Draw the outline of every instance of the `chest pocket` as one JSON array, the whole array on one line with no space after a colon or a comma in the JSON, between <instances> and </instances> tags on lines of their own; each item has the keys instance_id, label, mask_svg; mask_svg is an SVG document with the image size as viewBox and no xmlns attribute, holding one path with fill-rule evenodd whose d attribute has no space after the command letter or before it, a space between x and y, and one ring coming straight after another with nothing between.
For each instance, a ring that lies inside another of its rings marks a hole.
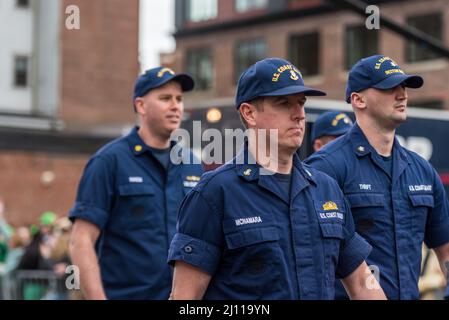
<instances>
[{"instance_id":1,"label":"chest pocket","mask_svg":"<svg viewBox=\"0 0 449 320\"><path fill-rule=\"evenodd\" d=\"M369 193L356 193L352 194L347 194L346 196L352 208L375 207L383 207L385 204L385 197L383 194Z\"/></svg>"},{"instance_id":2,"label":"chest pocket","mask_svg":"<svg viewBox=\"0 0 449 320\"><path fill-rule=\"evenodd\" d=\"M261 243L275 241L279 240L279 234L277 228L273 226L263 227L251 228L240 230L236 232L232 232L225 235L226 243L229 249L236 249L249 246L254 245Z\"/></svg>"},{"instance_id":3,"label":"chest pocket","mask_svg":"<svg viewBox=\"0 0 449 320\"><path fill-rule=\"evenodd\" d=\"M321 233L323 239L324 267L322 269L324 273L323 275L324 277L323 281L329 295L328 299L333 299L333 295L335 282L335 273L338 265L340 249L341 242L343 241L344 237L343 225L338 223L328 223L320 221L319 225Z\"/></svg>"},{"instance_id":4,"label":"chest pocket","mask_svg":"<svg viewBox=\"0 0 449 320\"><path fill-rule=\"evenodd\" d=\"M346 211L344 201L314 201L315 210L319 224L322 237L326 239L330 238L337 239L343 239L343 230L344 216Z\"/></svg>"},{"instance_id":5,"label":"chest pocket","mask_svg":"<svg viewBox=\"0 0 449 320\"><path fill-rule=\"evenodd\" d=\"M119 197L116 209L117 213L119 216L119 221L121 226L127 228L145 228L150 226L153 219L157 219L157 217L152 217L152 214L155 210L155 192L154 187L150 184L128 184L126 185L120 185L118 188Z\"/></svg>"},{"instance_id":6,"label":"chest pocket","mask_svg":"<svg viewBox=\"0 0 449 320\"><path fill-rule=\"evenodd\" d=\"M323 244L327 267L333 269L338 263L338 259L340 248L341 241L344 239L344 235L343 228L342 224L319 222L320 229L323 240Z\"/></svg>"},{"instance_id":7,"label":"chest pocket","mask_svg":"<svg viewBox=\"0 0 449 320\"><path fill-rule=\"evenodd\" d=\"M378 193L355 193L353 194L347 194L346 196L349 203L351 207L356 229L356 231L362 235L369 231L373 228L375 223L375 219L384 219L385 210L382 209L385 205L385 198L384 194Z\"/></svg>"},{"instance_id":8,"label":"chest pocket","mask_svg":"<svg viewBox=\"0 0 449 320\"><path fill-rule=\"evenodd\" d=\"M341 243L344 238L343 226L344 222L344 216L347 211L344 201L338 200L332 200L330 201L314 201L314 204L320 231L322 247L323 249L323 260L324 266L322 267L324 279L323 279L325 287L333 291L334 283L335 271L338 264L338 261Z\"/></svg>"},{"instance_id":9,"label":"chest pocket","mask_svg":"<svg viewBox=\"0 0 449 320\"><path fill-rule=\"evenodd\" d=\"M327 223L320 223L320 227L321 233L323 238L327 238L344 239L343 228L343 226L339 224Z\"/></svg>"},{"instance_id":10,"label":"chest pocket","mask_svg":"<svg viewBox=\"0 0 449 320\"><path fill-rule=\"evenodd\" d=\"M120 196L144 196L153 195L154 193L154 189L152 185L150 184L128 184L126 185L122 185L118 187Z\"/></svg>"},{"instance_id":11,"label":"chest pocket","mask_svg":"<svg viewBox=\"0 0 449 320\"><path fill-rule=\"evenodd\" d=\"M265 226L261 227L255 227L243 228L240 230L226 231L224 235L226 243L228 249L225 256L226 263L228 263L232 273L236 275L242 274L256 276L265 275L272 277L277 273L276 269L279 269L277 265L281 259L279 241L280 238L278 229L274 226Z\"/></svg>"},{"instance_id":12,"label":"chest pocket","mask_svg":"<svg viewBox=\"0 0 449 320\"><path fill-rule=\"evenodd\" d=\"M432 194L409 194L410 203L412 207L411 214L411 220L412 226L414 233L424 234L425 230L425 227L427 219L428 212L434 207L434 198Z\"/></svg>"}]
</instances>

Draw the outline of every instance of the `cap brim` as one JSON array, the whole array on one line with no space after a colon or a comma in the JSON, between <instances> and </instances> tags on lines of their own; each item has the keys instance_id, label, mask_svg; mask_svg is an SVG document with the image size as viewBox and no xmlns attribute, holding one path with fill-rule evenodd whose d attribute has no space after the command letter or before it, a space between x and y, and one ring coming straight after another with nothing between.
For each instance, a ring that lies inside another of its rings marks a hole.
<instances>
[{"instance_id":1,"label":"cap brim","mask_svg":"<svg viewBox=\"0 0 449 320\"><path fill-rule=\"evenodd\" d=\"M351 128L352 127L343 127L345 128L341 128L341 129L330 132L328 132L321 136L327 136L325 135L332 136L339 136L344 134L348 132Z\"/></svg>"},{"instance_id":2,"label":"cap brim","mask_svg":"<svg viewBox=\"0 0 449 320\"><path fill-rule=\"evenodd\" d=\"M393 88L401 84L405 84L406 87L415 88L419 88L423 85L424 81L422 77L415 75L410 75L401 74L393 76L392 76L380 82L375 85L373 85L373 88L384 90Z\"/></svg>"},{"instance_id":3,"label":"cap brim","mask_svg":"<svg viewBox=\"0 0 449 320\"><path fill-rule=\"evenodd\" d=\"M184 92L193 90L195 84L193 78L187 74L177 74L172 77L167 79L167 80L160 84L160 86L161 86L170 81L176 81L180 83L181 87Z\"/></svg>"},{"instance_id":4,"label":"cap brim","mask_svg":"<svg viewBox=\"0 0 449 320\"><path fill-rule=\"evenodd\" d=\"M171 79L180 83L183 91L189 91L193 90L194 86L195 86L193 78L187 74L177 74Z\"/></svg>"},{"instance_id":5,"label":"cap brim","mask_svg":"<svg viewBox=\"0 0 449 320\"><path fill-rule=\"evenodd\" d=\"M326 96L326 93L322 91L315 89L303 86L290 86L288 87L284 87L284 88L269 92L258 95L261 96L279 96L295 94L303 93L307 96Z\"/></svg>"},{"instance_id":6,"label":"cap brim","mask_svg":"<svg viewBox=\"0 0 449 320\"><path fill-rule=\"evenodd\" d=\"M175 74L168 77L156 85L151 85L151 83L147 83L145 87L141 89L139 94L137 96L136 92L133 97L133 101L137 98L145 95L150 91L156 88L158 88L166 84L171 81L175 81L181 84L182 91L187 92L185 91L190 91L194 88L195 84L193 79L190 75L186 74Z\"/></svg>"}]
</instances>

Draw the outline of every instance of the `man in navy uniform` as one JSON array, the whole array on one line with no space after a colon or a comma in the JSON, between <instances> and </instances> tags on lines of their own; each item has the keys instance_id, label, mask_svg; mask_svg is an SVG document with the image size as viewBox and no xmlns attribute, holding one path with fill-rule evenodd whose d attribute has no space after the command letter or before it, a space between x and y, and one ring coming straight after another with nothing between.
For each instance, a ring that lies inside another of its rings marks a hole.
<instances>
[{"instance_id":1,"label":"man in navy uniform","mask_svg":"<svg viewBox=\"0 0 449 320\"><path fill-rule=\"evenodd\" d=\"M313 124L311 132L311 141L315 152L321 149L323 146L339 137L349 131L353 124L352 121L345 113L337 111L328 111L319 115L316 120Z\"/></svg>"},{"instance_id":2,"label":"man in navy uniform","mask_svg":"<svg viewBox=\"0 0 449 320\"><path fill-rule=\"evenodd\" d=\"M101 148L89 161L80 182L76 201L70 212L70 219L75 220L71 239L70 250L73 264L79 267L82 291L87 299L165 299L169 297L171 282L171 269L166 263L169 245L175 230L177 211L184 196L199 180L202 173L202 165L189 162L192 158L188 150L184 150L184 157L189 160L179 164L172 163L170 154L175 144L169 140L171 133L180 126L183 113L183 91L193 90L194 83L191 77L185 74L175 74L171 69L159 67L147 71L136 80L134 95L134 108L141 121L140 127L136 127L126 136L118 139Z\"/></svg>"},{"instance_id":3,"label":"man in navy uniform","mask_svg":"<svg viewBox=\"0 0 449 320\"><path fill-rule=\"evenodd\" d=\"M417 154L402 147L395 137L395 129L406 120L407 104L407 87L418 88L423 85L423 79L419 76L405 74L393 60L386 56L374 55L360 60L350 69L346 92L346 102L351 103L356 117L356 123L346 135L330 143L306 160L307 163L335 178L350 204L357 231L373 246L373 250L367 260L375 272L380 271L380 284L389 299L419 299L418 281L420 273L422 242L434 249L445 274L444 262L449 260L449 230L448 201L441 181L437 173L431 165ZM345 298L344 292L337 282L337 298Z\"/></svg>"},{"instance_id":4,"label":"man in navy uniform","mask_svg":"<svg viewBox=\"0 0 449 320\"><path fill-rule=\"evenodd\" d=\"M250 134L241 152L235 159L212 172L205 174L200 182L184 200L179 213L177 232L172 241L169 253L169 262L175 265L171 299L334 299L334 276L341 277L351 297L360 299L375 298L386 298L381 290L364 285L371 280L364 260L370 252L370 246L355 232L349 208L335 181L322 173L302 164L295 152L302 143L305 126L304 104L308 95L325 95L320 91L305 87L299 70L289 62L279 58L270 58L258 62L245 71L239 79L236 97L236 104L245 127L255 131L257 138ZM264 151L260 147L259 141L270 140L264 129L278 131L277 140ZM268 149L270 161L261 160ZM278 158L272 155L278 146Z\"/></svg>"}]
</instances>

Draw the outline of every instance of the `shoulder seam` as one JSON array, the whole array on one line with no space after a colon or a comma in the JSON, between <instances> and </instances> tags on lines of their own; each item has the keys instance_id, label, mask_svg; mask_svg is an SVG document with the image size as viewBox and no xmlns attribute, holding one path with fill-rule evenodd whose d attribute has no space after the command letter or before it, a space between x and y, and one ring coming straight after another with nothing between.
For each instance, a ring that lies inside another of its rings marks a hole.
<instances>
[{"instance_id":1,"label":"shoulder seam","mask_svg":"<svg viewBox=\"0 0 449 320\"><path fill-rule=\"evenodd\" d=\"M206 186L207 186L208 182L209 184L211 180L220 174L226 172L235 168L235 165L234 165L227 168L218 168L216 172L210 172L210 176L205 179L207 179L202 187L202 188ZM206 171L205 173L207 173Z\"/></svg>"}]
</instances>

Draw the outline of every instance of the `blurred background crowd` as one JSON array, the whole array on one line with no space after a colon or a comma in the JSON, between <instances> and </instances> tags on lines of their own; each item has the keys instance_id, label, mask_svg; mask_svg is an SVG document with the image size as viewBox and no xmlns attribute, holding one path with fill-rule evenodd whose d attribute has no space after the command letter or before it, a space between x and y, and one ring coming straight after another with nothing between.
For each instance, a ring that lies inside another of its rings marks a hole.
<instances>
[{"instance_id":1,"label":"blurred background crowd","mask_svg":"<svg viewBox=\"0 0 449 320\"><path fill-rule=\"evenodd\" d=\"M4 206L0 206L0 282L1 286L0 299L21 299L28 300L51 299L76 299L76 291L69 291L66 286L67 268L70 264L70 259L68 249L71 226L70 220L66 217L59 217L52 211L43 212L35 224L13 228L4 218Z\"/></svg>"}]
</instances>

